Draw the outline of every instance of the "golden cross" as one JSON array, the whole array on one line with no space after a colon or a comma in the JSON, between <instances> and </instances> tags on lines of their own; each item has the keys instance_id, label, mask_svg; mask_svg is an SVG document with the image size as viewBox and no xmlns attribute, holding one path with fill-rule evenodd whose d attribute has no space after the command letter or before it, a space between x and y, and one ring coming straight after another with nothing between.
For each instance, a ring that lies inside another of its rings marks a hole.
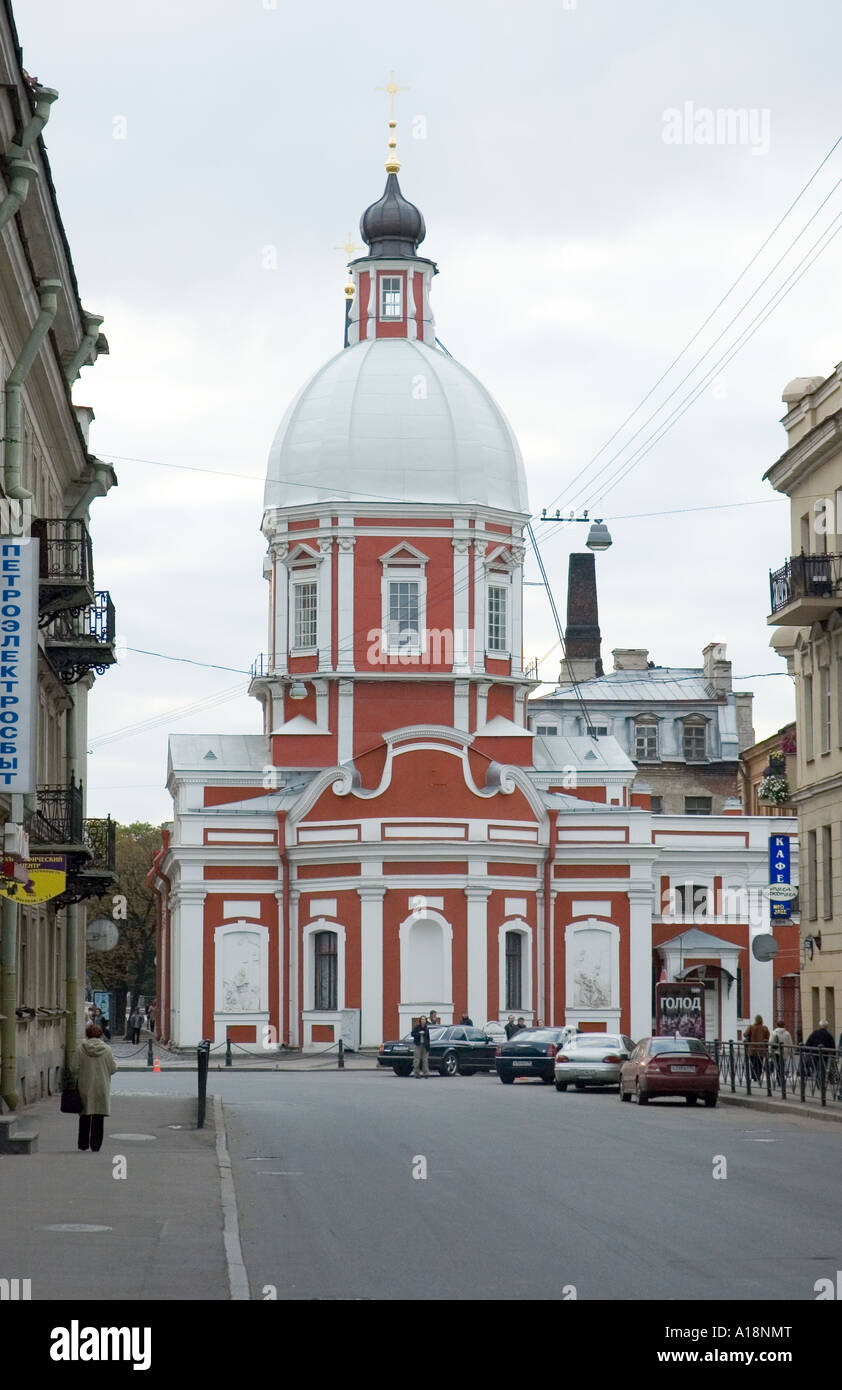
<instances>
[{"instance_id":1,"label":"golden cross","mask_svg":"<svg viewBox=\"0 0 842 1390\"><path fill-rule=\"evenodd\" d=\"M350 231L347 235L346 241L343 245L335 246L334 249L342 250L348 258L358 249L363 249L358 247L353 243Z\"/></svg>"},{"instance_id":2,"label":"golden cross","mask_svg":"<svg viewBox=\"0 0 842 1390\"><path fill-rule=\"evenodd\" d=\"M389 152L385 166L387 173L398 173L400 166L395 154L396 146L395 131L396 127L395 108L395 95L400 91L407 91L411 88L399 86L396 82L394 72L391 70L389 82L383 87L375 88L379 91L384 91L389 94L390 100L389 141L388 140Z\"/></svg>"}]
</instances>

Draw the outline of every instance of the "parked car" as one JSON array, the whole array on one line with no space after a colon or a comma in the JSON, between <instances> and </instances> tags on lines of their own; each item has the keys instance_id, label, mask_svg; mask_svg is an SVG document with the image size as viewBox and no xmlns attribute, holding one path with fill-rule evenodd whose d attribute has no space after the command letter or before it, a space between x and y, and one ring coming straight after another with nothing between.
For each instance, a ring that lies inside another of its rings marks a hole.
<instances>
[{"instance_id":1,"label":"parked car","mask_svg":"<svg viewBox=\"0 0 842 1390\"><path fill-rule=\"evenodd\" d=\"M629 1103L633 1094L640 1105L645 1105L653 1097L683 1095L689 1105L695 1105L701 1094L707 1107L716 1106L719 1090L719 1078L717 1066L701 1039L654 1037L639 1041L630 1058L621 1066L619 1092L621 1100Z\"/></svg>"},{"instance_id":2,"label":"parked car","mask_svg":"<svg viewBox=\"0 0 842 1390\"><path fill-rule=\"evenodd\" d=\"M539 1077L545 1083L551 1083L555 1077L553 1069L556 1053L564 1044L570 1033L570 1028L553 1027L525 1029L497 1047L495 1065L498 1076L503 1084L511 1084L519 1076Z\"/></svg>"},{"instance_id":3,"label":"parked car","mask_svg":"<svg viewBox=\"0 0 842 1390\"><path fill-rule=\"evenodd\" d=\"M554 1067L555 1088L560 1092L566 1091L569 1085L575 1085L577 1089L583 1090L588 1086L610 1086L619 1085L621 1064L629 1059L635 1047L632 1039L624 1035L580 1033L566 1041L556 1056Z\"/></svg>"},{"instance_id":4,"label":"parked car","mask_svg":"<svg viewBox=\"0 0 842 1390\"><path fill-rule=\"evenodd\" d=\"M464 1025L432 1026L429 1031L431 1044L428 1064L431 1070L438 1070L442 1076L470 1075L479 1070L492 1071L495 1060L495 1041L482 1030ZM414 1051L413 1040L410 1033L400 1040L381 1043L378 1055L378 1066L391 1066L397 1076L407 1076L411 1074Z\"/></svg>"}]
</instances>

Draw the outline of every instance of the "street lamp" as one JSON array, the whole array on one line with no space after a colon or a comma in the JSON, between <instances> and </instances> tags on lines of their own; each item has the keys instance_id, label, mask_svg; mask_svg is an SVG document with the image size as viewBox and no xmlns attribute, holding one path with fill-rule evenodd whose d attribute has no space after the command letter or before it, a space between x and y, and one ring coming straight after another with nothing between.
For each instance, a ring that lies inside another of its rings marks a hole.
<instances>
[{"instance_id":1,"label":"street lamp","mask_svg":"<svg viewBox=\"0 0 842 1390\"><path fill-rule=\"evenodd\" d=\"M589 534L586 543L587 548L594 552L606 551L612 544L612 538L607 527L602 519L591 519L586 508L582 517L577 517L572 510L565 518L557 508L554 518L548 516L547 509L543 508L541 520L552 520L590 524Z\"/></svg>"}]
</instances>

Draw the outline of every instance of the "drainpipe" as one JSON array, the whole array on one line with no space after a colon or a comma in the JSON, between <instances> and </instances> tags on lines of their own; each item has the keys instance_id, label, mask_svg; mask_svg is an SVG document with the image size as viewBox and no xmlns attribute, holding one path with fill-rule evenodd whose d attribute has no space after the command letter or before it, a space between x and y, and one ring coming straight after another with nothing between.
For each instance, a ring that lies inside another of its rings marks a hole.
<instances>
[{"instance_id":1,"label":"drainpipe","mask_svg":"<svg viewBox=\"0 0 842 1390\"><path fill-rule=\"evenodd\" d=\"M0 944L0 1013L4 1016L0 1022L0 1051L2 1055L2 1064L0 1068L0 1095L10 1110L17 1109L19 1098L16 1088L16 1045L17 963L18 907L15 901L3 897L2 904L2 940Z\"/></svg>"},{"instance_id":2,"label":"drainpipe","mask_svg":"<svg viewBox=\"0 0 842 1390\"><path fill-rule=\"evenodd\" d=\"M72 1057L78 1046L79 1034L79 948L81 936L82 908L80 904L71 904L66 907L66 980L65 1003L66 1012L65 1027L65 1065L69 1068ZM77 689L71 685L67 690L72 703L65 716L66 782L68 786L76 771L77 739Z\"/></svg>"},{"instance_id":3,"label":"drainpipe","mask_svg":"<svg viewBox=\"0 0 842 1390\"><path fill-rule=\"evenodd\" d=\"M35 111L23 132L19 141L10 146L7 168L11 176L9 191L0 206L0 229L19 211L26 198L31 184L37 173L36 167L22 157L39 136L49 117L51 105L58 97L58 91L42 87L37 90Z\"/></svg>"},{"instance_id":4,"label":"drainpipe","mask_svg":"<svg viewBox=\"0 0 842 1390\"><path fill-rule=\"evenodd\" d=\"M34 495L21 486L22 436L22 392L23 384L32 366L56 314L61 280L43 280L38 288L40 311L26 343L6 382L5 399L5 447L4 472L6 497L18 500L31 500Z\"/></svg>"},{"instance_id":5,"label":"drainpipe","mask_svg":"<svg viewBox=\"0 0 842 1390\"><path fill-rule=\"evenodd\" d=\"M99 332L104 317L85 313L85 333L77 350L64 369L65 378L68 386L72 386L79 374L81 367L89 363L100 336Z\"/></svg>"},{"instance_id":6,"label":"drainpipe","mask_svg":"<svg viewBox=\"0 0 842 1390\"><path fill-rule=\"evenodd\" d=\"M95 478L87 487L84 493L68 514L68 519L85 519L91 502L94 498L105 496L112 484L112 467L98 459L92 459L95 474Z\"/></svg>"}]
</instances>

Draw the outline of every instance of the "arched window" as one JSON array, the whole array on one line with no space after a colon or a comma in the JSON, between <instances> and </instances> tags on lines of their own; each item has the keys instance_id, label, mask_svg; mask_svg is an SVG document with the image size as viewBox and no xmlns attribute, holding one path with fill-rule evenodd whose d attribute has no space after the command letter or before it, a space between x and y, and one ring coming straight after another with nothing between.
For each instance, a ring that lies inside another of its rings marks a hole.
<instances>
[{"instance_id":1,"label":"arched window","mask_svg":"<svg viewBox=\"0 0 842 1390\"><path fill-rule=\"evenodd\" d=\"M313 934L314 965L314 1010L336 1010L338 1006L338 966L337 933L330 931L322 931Z\"/></svg>"},{"instance_id":2,"label":"arched window","mask_svg":"<svg viewBox=\"0 0 842 1390\"><path fill-rule=\"evenodd\" d=\"M505 938L505 1007L508 1011L524 1007L522 996L523 974L523 947L524 937L522 931L507 931Z\"/></svg>"}]
</instances>

